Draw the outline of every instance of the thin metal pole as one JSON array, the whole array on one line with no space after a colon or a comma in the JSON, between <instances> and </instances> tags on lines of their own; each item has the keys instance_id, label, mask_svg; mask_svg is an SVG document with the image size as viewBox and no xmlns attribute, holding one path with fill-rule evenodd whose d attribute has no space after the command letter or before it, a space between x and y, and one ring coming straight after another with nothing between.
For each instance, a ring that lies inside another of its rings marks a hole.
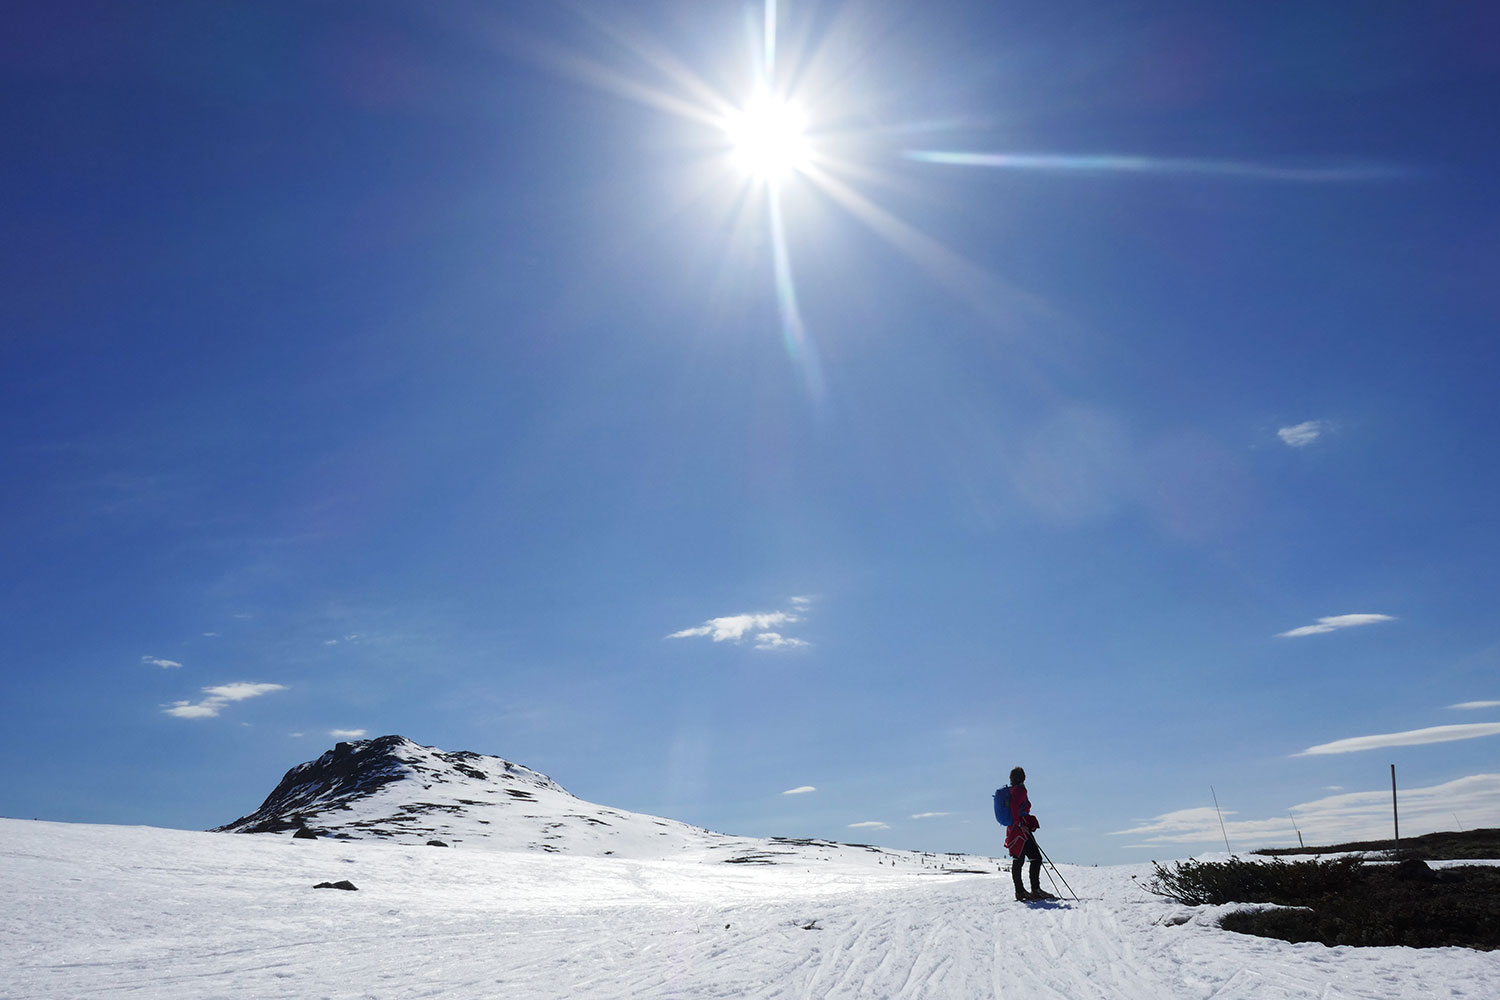
<instances>
[{"instance_id":1,"label":"thin metal pole","mask_svg":"<svg viewBox=\"0 0 1500 1000\"><path fill-rule=\"evenodd\" d=\"M1291 820L1299 840L1299 848L1306 850L1305 849L1305 844L1299 829L1296 823L1294 815L1289 810L1289 817Z\"/></svg>"},{"instance_id":2,"label":"thin metal pole","mask_svg":"<svg viewBox=\"0 0 1500 1000\"><path fill-rule=\"evenodd\" d=\"M1396 770L1394 763L1390 764L1391 775L1393 813L1394 835L1394 842L1395 850L1399 851L1400 847L1399 826L1399 817L1397 799L1397 793Z\"/></svg>"},{"instance_id":3,"label":"thin metal pole","mask_svg":"<svg viewBox=\"0 0 1500 1000\"><path fill-rule=\"evenodd\" d=\"M1215 790L1211 787L1211 791L1221 827L1221 832L1223 835L1227 853L1233 853L1230 847L1224 822L1222 818L1222 813L1218 804Z\"/></svg>"},{"instance_id":4,"label":"thin metal pole","mask_svg":"<svg viewBox=\"0 0 1500 1000\"><path fill-rule=\"evenodd\" d=\"M1036 845L1043 858L1050 869L1049 878L1055 873L1058 879L1062 879L1062 883L1073 897L1075 901L1080 901L1075 892L1066 881L1034 836L1034 833L1028 833L1032 843Z\"/></svg>"}]
</instances>

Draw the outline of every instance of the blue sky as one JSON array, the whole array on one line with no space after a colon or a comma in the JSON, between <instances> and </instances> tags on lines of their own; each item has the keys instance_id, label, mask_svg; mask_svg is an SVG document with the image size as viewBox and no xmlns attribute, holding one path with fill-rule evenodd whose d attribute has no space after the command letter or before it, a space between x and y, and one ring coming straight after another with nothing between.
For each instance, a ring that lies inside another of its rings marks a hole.
<instances>
[{"instance_id":1,"label":"blue sky","mask_svg":"<svg viewBox=\"0 0 1500 1000\"><path fill-rule=\"evenodd\" d=\"M538 769L590 800L744 834L820 836L926 849L1000 852L987 797L1022 762L1051 856L1111 863L1222 847L1211 787L1239 849L1296 839L1382 831L1391 762L1411 796L1409 830L1500 825L1496 359L1500 24L1490 5L1183 3L779 3L642 3L24 4L0 49L5 245L0 261L4 676L0 744L11 763L0 815L203 828L251 811L287 769L353 732L500 755ZM801 157L776 178L750 172L726 128L765 82L803 115Z\"/></svg>"}]
</instances>

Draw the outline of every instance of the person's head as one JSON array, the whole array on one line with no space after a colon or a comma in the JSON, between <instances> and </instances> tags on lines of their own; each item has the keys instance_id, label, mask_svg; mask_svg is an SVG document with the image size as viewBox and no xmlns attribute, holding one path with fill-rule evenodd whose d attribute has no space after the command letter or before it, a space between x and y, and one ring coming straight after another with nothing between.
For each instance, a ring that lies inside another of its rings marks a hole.
<instances>
[{"instance_id":1,"label":"person's head","mask_svg":"<svg viewBox=\"0 0 1500 1000\"><path fill-rule=\"evenodd\" d=\"M1012 769L1010 773L1009 782L1011 786L1016 786L1023 785L1026 779L1025 771L1022 767L1018 766Z\"/></svg>"}]
</instances>

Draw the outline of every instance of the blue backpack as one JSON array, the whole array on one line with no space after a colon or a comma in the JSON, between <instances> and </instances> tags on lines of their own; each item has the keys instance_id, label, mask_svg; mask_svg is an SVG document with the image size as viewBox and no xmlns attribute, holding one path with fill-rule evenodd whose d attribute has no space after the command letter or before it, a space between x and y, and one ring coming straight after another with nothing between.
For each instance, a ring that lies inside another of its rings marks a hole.
<instances>
[{"instance_id":1,"label":"blue backpack","mask_svg":"<svg viewBox=\"0 0 1500 1000\"><path fill-rule=\"evenodd\" d=\"M995 790L994 801L995 816L998 822L1008 828L1014 821L1011 810L1010 801L1010 786Z\"/></svg>"}]
</instances>

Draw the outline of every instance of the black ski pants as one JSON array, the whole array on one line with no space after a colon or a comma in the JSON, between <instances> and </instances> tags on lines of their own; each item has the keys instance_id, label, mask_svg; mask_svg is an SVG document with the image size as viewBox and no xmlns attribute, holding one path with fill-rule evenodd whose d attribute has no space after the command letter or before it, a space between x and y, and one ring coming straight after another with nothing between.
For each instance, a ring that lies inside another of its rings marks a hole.
<instances>
[{"instance_id":1,"label":"black ski pants","mask_svg":"<svg viewBox=\"0 0 1500 1000\"><path fill-rule=\"evenodd\" d=\"M1017 894L1022 894L1026 891L1023 885L1022 878L1023 861L1030 859L1030 879L1032 891L1040 890L1039 877L1042 860L1040 849L1034 838L1028 836L1023 854L1013 859L1012 868L1013 881Z\"/></svg>"}]
</instances>

